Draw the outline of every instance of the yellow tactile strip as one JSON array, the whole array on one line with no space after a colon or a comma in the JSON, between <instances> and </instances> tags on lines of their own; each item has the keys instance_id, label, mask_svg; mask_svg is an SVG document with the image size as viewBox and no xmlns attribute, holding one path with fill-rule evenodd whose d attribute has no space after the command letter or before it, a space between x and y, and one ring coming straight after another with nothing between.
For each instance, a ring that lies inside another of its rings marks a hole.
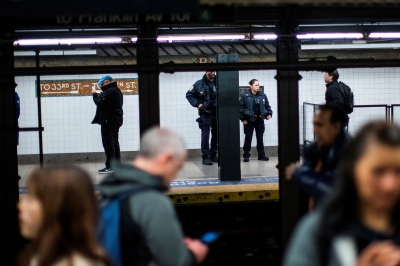
<instances>
[{"instance_id":1,"label":"yellow tactile strip","mask_svg":"<svg viewBox=\"0 0 400 266\"><path fill-rule=\"evenodd\" d=\"M266 183L264 184L242 184L234 185L212 186L204 186L182 187L178 187L172 188L168 191L167 195L192 194L199 193L206 193L229 192L239 192L244 191L267 190L278 190L278 183Z\"/></svg>"},{"instance_id":2,"label":"yellow tactile strip","mask_svg":"<svg viewBox=\"0 0 400 266\"><path fill-rule=\"evenodd\" d=\"M167 194L174 204L180 205L189 204L215 203L222 202L260 201L274 201L279 199L279 188L278 183L268 183L264 184L245 184L235 185L213 186L205 186L203 187L199 186L193 187L171 188Z\"/></svg>"},{"instance_id":3,"label":"yellow tactile strip","mask_svg":"<svg viewBox=\"0 0 400 266\"><path fill-rule=\"evenodd\" d=\"M204 186L173 188L170 189L166 194L172 201L175 205L198 204L211 203L232 202L255 201L275 201L279 199L279 188L278 183L267 183L263 184L245 184L235 185L213 186ZM20 198L24 197L26 194L19 194Z\"/></svg>"}]
</instances>

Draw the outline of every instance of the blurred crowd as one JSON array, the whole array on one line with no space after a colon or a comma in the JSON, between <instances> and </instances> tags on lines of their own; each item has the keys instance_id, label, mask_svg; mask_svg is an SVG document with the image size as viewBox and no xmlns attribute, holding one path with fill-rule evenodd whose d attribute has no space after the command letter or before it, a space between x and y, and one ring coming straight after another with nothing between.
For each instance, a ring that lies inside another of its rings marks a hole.
<instances>
[{"instance_id":1,"label":"blurred crowd","mask_svg":"<svg viewBox=\"0 0 400 266\"><path fill-rule=\"evenodd\" d=\"M142 136L140 153L131 164L116 162L111 166L114 171L101 182L96 196L90 176L76 166L47 166L32 173L27 182L28 193L22 197L18 205L21 235L28 240L19 256L18 265L42 266L133 265L194 265L204 262L209 250L206 240L185 237L173 206L164 193L183 165L187 156L185 144L181 138L167 129L152 128ZM314 116L314 132L317 140L304 148L302 162L293 163L286 168L286 179L294 182L308 194L307 212L300 220L294 231L282 261L285 266L302 265L306 266L321 265L394 266L400 263L400 128L393 124L381 121L372 122L364 126L351 139L345 129L348 122L346 114L333 105L322 105Z\"/></svg>"}]
</instances>

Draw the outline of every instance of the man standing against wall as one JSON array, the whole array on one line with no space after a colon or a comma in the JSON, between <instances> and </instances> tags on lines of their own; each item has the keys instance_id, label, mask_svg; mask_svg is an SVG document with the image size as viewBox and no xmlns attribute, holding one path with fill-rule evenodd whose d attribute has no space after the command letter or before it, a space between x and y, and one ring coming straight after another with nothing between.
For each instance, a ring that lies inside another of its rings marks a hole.
<instances>
[{"instance_id":1,"label":"man standing against wall","mask_svg":"<svg viewBox=\"0 0 400 266\"><path fill-rule=\"evenodd\" d=\"M345 97L344 92L340 87L338 80L339 78L339 74L336 68L333 70L329 70L325 71L324 78L324 80L326 84L326 90L325 97L327 106L328 105L333 105L331 104L337 105L340 107L347 113L346 108L346 101ZM346 117L347 117L345 126L347 126L349 121L349 118L347 114Z\"/></svg>"},{"instance_id":2,"label":"man standing against wall","mask_svg":"<svg viewBox=\"0 0 400 266\"><path fill-rule=\"evenodd\" d=\"M217 151L217 123L216 118L217 94L215 76L215 71L206 71L206 72L202 79L195 82L191 89L186 94L187 99L192 106L198 108L200 117L196 120L199 124L199 128L201 129L201 137L202 165L212 165L212 162L218 162ZM210 145L210 129L211 131L211 148Z\"/></svg>"},{"instance_id":3,"label":"man standing against wall","mask_svg":"<svg viewBox=\"0 0 400 266\"><path fill-rule=\"evenodd\" d=\"M105 168L98 170L98 173L103 174L111 173L112 171L110 164L112 159L120 160L120 149L118 137L119 133L119 129L123 123L123 96L121 90L117 87L117 83L108 75L104 75L99 79L98 85L102 91L101 93L97 93L93 87L92 91L93 95L93 100L97 107L96 114L91 124L101 124L101 130L102 142L106 156Z\"/></svg>"}]
</instances>

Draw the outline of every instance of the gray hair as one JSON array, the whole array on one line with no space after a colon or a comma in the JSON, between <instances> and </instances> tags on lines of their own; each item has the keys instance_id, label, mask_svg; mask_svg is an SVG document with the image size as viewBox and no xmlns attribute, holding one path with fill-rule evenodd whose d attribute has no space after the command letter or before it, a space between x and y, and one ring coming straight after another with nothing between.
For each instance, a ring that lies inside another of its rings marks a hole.
<instances>
[{"instance_id":1,"label":"gray hair","mask_svg":"<svg viewBox=\"0 0 400 266\"><path fill-rule=\"evenodd\" d=\"M148 158L153 158L161 154L168 153L172 155L176 158L183 158L186 154L186 147L185 143L181 137L175 133L165 128L153 127L145 132L141 139L141 145L139 155Z\"/></svg>"}]
</instances>

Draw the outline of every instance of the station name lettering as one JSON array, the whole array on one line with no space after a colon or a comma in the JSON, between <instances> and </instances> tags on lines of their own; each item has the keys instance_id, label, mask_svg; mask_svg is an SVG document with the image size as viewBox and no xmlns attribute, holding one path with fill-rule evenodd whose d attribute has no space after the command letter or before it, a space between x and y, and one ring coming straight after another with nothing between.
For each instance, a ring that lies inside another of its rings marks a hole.
<instances>
[{"instance_id":1,"label":"station name lettering","mask_svg":"<svg viewBox=\"0 0 400 266\"><path fill-rule=\"evenodd\" d=\"M187 22L191 20L191 14L170 14L172 15L154 14L141 15L135 14L113 15L93 15L83 14L78 16L65 15L61 15L57 16L57 24L72 24L76 23L81 24L109 24L126 23L149 22L160 22L164 21L179 22Z\"/></svg>"}]
</instances>

